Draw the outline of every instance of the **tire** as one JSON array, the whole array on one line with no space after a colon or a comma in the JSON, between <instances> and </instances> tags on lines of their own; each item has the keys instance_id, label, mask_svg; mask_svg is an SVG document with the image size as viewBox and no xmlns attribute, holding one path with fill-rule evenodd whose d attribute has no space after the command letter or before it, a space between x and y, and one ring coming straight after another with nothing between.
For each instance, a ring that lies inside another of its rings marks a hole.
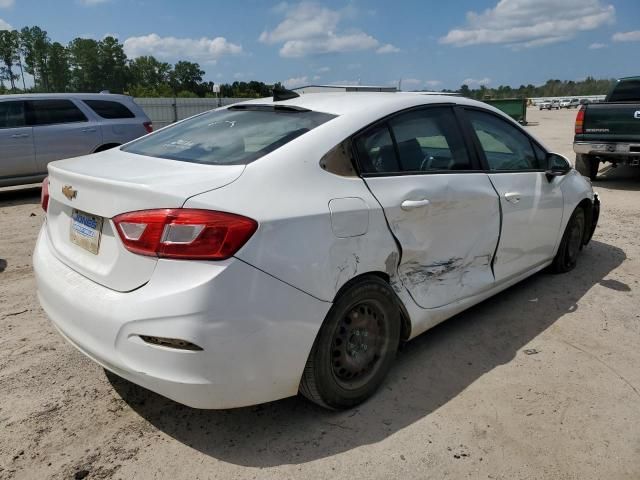
<instances>
[{"instance_id":1,"label":"tire","mask_svg":"<svg viewBox=\"0 0 640 480\"><path fill-rule=\"evenodd\" d=\"M378 277L370 276L362 279L347 287L339 296L330 310L318 334L311 351L302 376L299 391L309 400L321 406L331 409L345 409L359 404L371 396L382 383L392 364L398 348L401 329L400 311L396 302L395 296L388 284Z\"/></svg>"},{"instance_id":2,"label":"tire","mask_svg":"<svg viewBox=\"0 0 640 480\"><path fill-rule=\"evenodd\" d=\"M567 225L557 252L552 264L552 271L556 273L565 273L571 271L576 266L578 255L583 246L585 232L586 218L585 211L582 207L578 207L573 213Z\"/></svg>"},{"instance_id":3,"label":"tire","mask_svg":"<svg viewBox=\"0 0 640 480\"><path fill-rule=\"evenodd\" d=\"M592 156L581 154L577 154L576 157L576 164L575 162L576 169L579 173L593 181L596 180L600 162L598 159Z\"/></svg>"}]
</instances>

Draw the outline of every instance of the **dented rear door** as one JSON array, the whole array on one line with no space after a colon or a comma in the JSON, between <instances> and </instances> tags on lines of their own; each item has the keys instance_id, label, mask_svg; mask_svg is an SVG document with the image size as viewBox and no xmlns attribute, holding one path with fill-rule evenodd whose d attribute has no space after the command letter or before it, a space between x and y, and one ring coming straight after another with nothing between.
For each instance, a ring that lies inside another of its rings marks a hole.
<instances>
[{"instance_id":1,"label":"dented rear door","mask_svg":"<svg viewBox=\"0 0 640 480\"><path fill-rule=\"evenodd\" d=\"M366 183L383 208L390 228L401 247L401 256L398 267L399 278L416 303L423 308L436 308L476 294L491 287L494 281L491 265L498 241L500 229L500 212L499 199L487 175L480 168L472 154L468 152L453 111L448 107L431 107L398 115L369 129L355 139L358 161Z\"/></svg>"}]
</instances>

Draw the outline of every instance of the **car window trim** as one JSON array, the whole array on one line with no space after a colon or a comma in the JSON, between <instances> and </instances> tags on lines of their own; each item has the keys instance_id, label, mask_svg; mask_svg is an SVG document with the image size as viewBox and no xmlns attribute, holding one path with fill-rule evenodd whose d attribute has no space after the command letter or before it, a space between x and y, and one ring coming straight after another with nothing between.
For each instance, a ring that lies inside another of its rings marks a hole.
<instances>
[{"instance_id":1,"label":"car window trim","mask_svg":"<svg viewBox=\"0 0 640 480\"><path fill-rule=\"evenodd\" d=\"M464 116L465 128L469 130L474 147L482 165L485 173L500 173L518 173L545 172L546 168L536 169L524 169L512 170L504 169L494 170L490 169L486 155L477 135L470 119L466 112L472 110L488 114L514 127L525 135L531 145L535 157L535 152L534 145L538 146L547 156L549 154L548 150L538 142L525 130L518 124L514 124L495 112L481 107L463 105L461 109L461 116Z\"/></svg>"},{"instance_id":2,"label":"car window trim","mask_svg":"<svg viewBox=\"0 0 640 480\"><path fill-rule=\"evenodd\" d=\"M18 128L26 128L31 127L27 122L27 117L26 106L24 100L8 100L1 102L4 103L21 103L22 105L23 120L23 124L19 126L4 127L0 127L0 130L6 130Z\"/></svg>"},{"instance_id":3,"label":"car window trim","mask_svg":"<svg viewBox=\"0 0 640 480\"><path fill-rule=\"evenodd\" d=\"M446 102L413 106L405 109L394 112L381 118L362 128L351 135L352 154L356 164L356 169L359 176L363 178L372 177L387 177L444 174L453 174L484 173L484 169L477 154L468 142L468 139L461 124L459 116L456 112L456 108L460 105L453 102ZM463 170L439 170L417 171L381 172L363 172L361 168L361 162L358 156L358 152L355 146L358 137L367 133L371 130L384 125L390 133L392 141L394 145L394 152L398 161L398 165L401 166L401 162L399 158L399 152L395 136L388 122L397 116L415 111L419 111L442 107L448 108L452 111L454 118L460 129L463 143L467 151L471 165L476 168Z\"/></svg>"}]
</instances>

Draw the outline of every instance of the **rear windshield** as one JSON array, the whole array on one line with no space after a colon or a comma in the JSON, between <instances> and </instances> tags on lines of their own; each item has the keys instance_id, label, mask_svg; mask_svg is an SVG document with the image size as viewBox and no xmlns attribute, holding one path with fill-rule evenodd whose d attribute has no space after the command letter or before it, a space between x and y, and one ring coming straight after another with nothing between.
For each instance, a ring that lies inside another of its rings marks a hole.
<instances>
[{"instance_id":1,"label":"rear windshield","mask_svg":"<svg viewBox=\"0 0 640 480\"><path fill-rule=\"evenodd\" d=\"M209 112L192 118L138 140L122 148L123 151L149 156L197 163L217 165L230 165L247 164L269 153L333 118L333 115L306 110L298 110L268 106L252 107L238 106L223 110Z\"/></svg>"},{"instance_id":2,"label":"rear windshield","mask_svg":"<svg viewBox=\"0 0 640 480\"><path fill-rule=\"evenodd\" d=\"M612 102L640 102L640 80L624 80L617 83L610 95L607 101Z\"/></svg>"}]
</instances>

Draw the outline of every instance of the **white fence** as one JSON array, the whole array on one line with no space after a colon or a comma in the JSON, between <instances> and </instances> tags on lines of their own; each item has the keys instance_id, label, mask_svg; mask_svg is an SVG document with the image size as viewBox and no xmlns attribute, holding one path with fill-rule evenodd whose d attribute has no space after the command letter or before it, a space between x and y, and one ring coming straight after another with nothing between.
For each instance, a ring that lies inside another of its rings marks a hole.
<instances>
[{"instance_id":1,"label":"white fence","mask_svg":"<svg viewBox=\"0 0 640 480\"><path fill-rule=\"evenodd\" d=\"M232 104L240 101L247 100L246 98L228 98L134 98L135 102L141 107L153 123L155 129L161 128L169 124L218 107Z\"/></svg>"}]
</instances>

